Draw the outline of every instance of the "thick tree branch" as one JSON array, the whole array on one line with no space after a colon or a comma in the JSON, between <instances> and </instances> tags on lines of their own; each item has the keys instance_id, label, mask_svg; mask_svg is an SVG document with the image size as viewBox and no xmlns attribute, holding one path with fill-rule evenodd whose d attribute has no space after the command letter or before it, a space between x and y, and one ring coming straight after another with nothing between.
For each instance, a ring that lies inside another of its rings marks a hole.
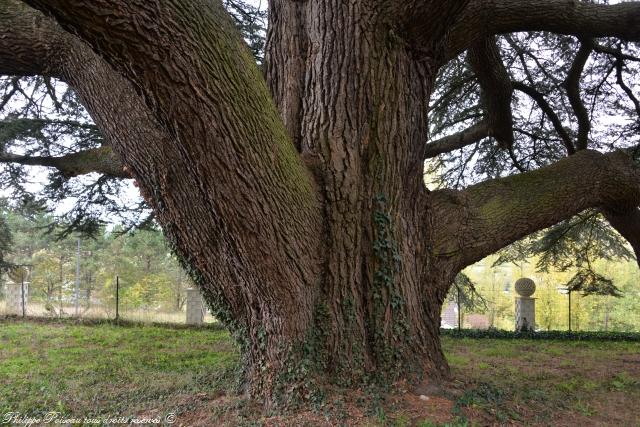
<instances>
[{"instance_id":1,"label":"thick tree branch","mask_svg":"<svg viewBox=\"0 0 640 427\"><path fill-rule=\"evenodd\" d=\"M450 32L447 57L451 58L469 48L477 40L491 35L523 31L546 31L563 34L570 34L585 38L606 37L615 37L629 41L640 41L640 2L629 2L613 5L604 5L578 1L552 0L533 0L529 1L511 0L497 0L493 1L473 0L465 10Z\"/></svg>"},{"instance_id":2,"label":"thick tree branch","mask_svg":"<svg viewBox=\"0 0 640 427\"><path fill-rule=\"evenodd\" d=\"M427 144L425 151L425 158L429 158L473 144L487 137L494 137L501 148L510 149L514 144L513 129L513 120L511 106L511 100L513 92L512 82L502 60L494 37L488 37L477 41L469 50L467 59L476 75L480 86L481 96L480 100L484 113L484 118L479 122L464 130Z\"/></svg>"},{"instance_id":3,"label":"thick tree branch","mask_svg":"<svg viewBox=\"0 0 640 427\"><path fill-rule=\"evenodd\" d=\"M457 21L471 0L453 0L445 2L438 0L407 0L403 1L387 0L382 0L383 5L392 10L386 15L393 16L396 20L396 27L403 33L407 39L417 50L437 55L443 54L446 45L441 42L453 23Z\"/></svg>"},{"instance_id":4,"label":"thick tree branch","mask_svg":"<svg viewBox=\"0 0 640 427\"><path fill-rule=\"evenodd\" d=\"M73 122L60 122L54 123L67 126L94 128L97 124L110 146L121 147L133 141L153 147L168 139L159 128L157 123L149 114L148 109L135 94L132 86L114 71L85 44L63 30L54 22L39 12L17 1L5 0L0 6L0 74L14 73L19 75L46 74L53 69L53 74L74 88L94 119L96 125ZM45 122L38 119L18 119L35 122L40 126Z\"/></svg>"},{"instance_id":5,"label":"thick tree branch","mask_svg":"<svg viewBox=\"0 0 640 427\"><path fill-rule=\"evenodd\" d=\"M585 65L593 49L593 43L591 39L582 40L582 41L579 49L570 68L567 78L564 84L566 88L568 97L578 121L578 134L575 147L579 150L587 149L589 141L588 140L591 127L591 122L588 111L582 101L580 90L580 82Z\"/></svg>"},{"instance_id":6,"label":"thick tree branch","mask_svg":"<svg viewBox=\"0 0 640 427\"><path fill-rule=\"evenodd\" d=\"M282 123L254 61L220 3L207 0L170 0L161 2L101 0L86 2L78 0L30 1L26 2L52 14L66 30L77 34L91 46L78 41L70 42L71 52L64 60L64 74L140 185L141 193L153 208L171 244L192 270L209 301L225 308L224 315L254 339L261 319L270 319L267 338L286 337L290 340L301 340L311 321L320 268L321 220L322 211L313 178L301 160ZM298 318L295 324L276 320Z\"/></svg>"},{"instance_id":7,"label":"thick tree branch","mask_svg":"<svg viewBox=\"0 0 640 427\"><path fill-rule=\"evenodd\" d=\"M433 192L431 196L438 212L434 250L436 256L453 258L455 264L461 267L471 264L527 235L550 226L589 208L607 208L618 212L633 209L640 203L640 172L627 154L622 152L615 152L604 155L594 151L583 150L552 165L534 171L482 183L458 192L449 190Z\"/></svg>"},{"instance_id":8,"label":"thick tree branch","mask_svg":"<svg viewBox=\"0 0 640 427\"><path fill-rule=\"evenodd\" d=\"M578 120L578 135L575 143L543 95L534 88L518 82L511 82L502 62L495 43L488 43L487 39L474 43L469 51L469 60L479 78L483 97L483 103L491 128L501 127L504 129L512 123L512 118L503 111L499 114L494 114L492 121L490 112L508 108L510 113L510 90L517 89L529 95L537 104L550 120L561 139L570 156L578 150L586 150L588 146L588 139L591 126L589 114L582 101L580 93L580 81L586 63L594 47L592 39L583 40L580 48L575 57L564 85L567 91L570 102ZM640 246L640 236L636 230L640 225L633 224L637 210L634 205L632 214L618 215L609 214L611 225L634 245L634 249ZM620 64L622 60L618 58L618 82L620 85ZM625 89L623 81L621 87Z\"/></svg>"},{"instance_id":9,"label":"thick tree branch","mask_svg":"<svg viewBox=\"0 0 640 427\"><path fill-rule=\"evenodd\" d=\"M58 169L64 176L68 178L90 173L98 173L119 178L129 178L129 174L124 171L122 163L109 146L104 146L99 148L88 150L57 157L41 156L27 156L10 153L0 153L0 163L15 163L24 165L52 167Z\"/></svg>"},{"instance_id":10,"label":"thick tree branch","mask_svg":"<svg viewBox=\"0 0 640 427\"><path fill-rule=\"evenodd\" d=\"M34 14L32 10L19 1L4 1L0 8L0 34L0 75L10 75L23 76L40 75L59 76L60 66L59 58L64 56L64 47L62 33L53 26L40 14Z\"/></svg>"},{"instance_id":11,"label":"thick tree branch","mask_svg":"<svg viewBox=\"0 0 640 427\"><path fill-rule=\"evenodd\" d=\"M510 77L503 62L494 36L477 40L469 50L468 60L479 81L481 92L481 100L485 113L485 119L488 123L490 136L495 138L501 148L508 149L513 146L514 141L513 132L513 121L511 105L513 90Z\"/></svg>"},{"instance_id":12,"label":"thick tree branch","mask_svg":"<svg viewBox=\"0 0 640 427\"><path fill-rule=\"evenodd\" d=\"M64 68L69 68L64 62L73 44L70 36L63 32L48 20L22 3L14 1L6 1L0 8L0 66L0 75L17 75L22 76L35 75L54 76L60 78L64 78ZM58 157L42 156L26 156L9 153L0 153L0 162L51 167L58 169L64 176L71 177L94 172L121 178L129 178L128 174L123 171L123 165L109 146L102 147ZM95 128L95 125L57 121L55 124L67 126ZM29 119L41 126L45 121L37 119Z\"/></svg>"},{"instance_id":13,"label":"thick tree branch","mask_svg":"<svg viewBox=\"0 0 640 427\"><path fill-rule=\"evenodd\" d=\"M265 84L248 50L221 4L211 1L164 1L159 10L147 1L100 0L89 3L79 0L62 0L50 1L28 0L24 2L51 15L67 30L77 34L87 42L114 67L134 83L157 118L170 134L185 140L205 138L221 148L245 151L258 157L252 161L267 160L273 170L283 167L302 169L302 162L288 155L293 146L282 134L283 127ZM280 160L293 159L295 164L275 164L263 153L275 153ZM167 19L157 22L161 14Z\"/></svg>"},{"instance_id":14,"label":"thick tree branch","mask_svg":"<svg viewBox=\"0 0 640 427\"><path fill-rule=\"evenodd\" d=\"M625 238L633 248L637 261L640 266L640 210L636 207L630 209L617 210L611 209L601 209L602 213L613 228L621 234L623 238Z\"/></svg>"}]
</instances>

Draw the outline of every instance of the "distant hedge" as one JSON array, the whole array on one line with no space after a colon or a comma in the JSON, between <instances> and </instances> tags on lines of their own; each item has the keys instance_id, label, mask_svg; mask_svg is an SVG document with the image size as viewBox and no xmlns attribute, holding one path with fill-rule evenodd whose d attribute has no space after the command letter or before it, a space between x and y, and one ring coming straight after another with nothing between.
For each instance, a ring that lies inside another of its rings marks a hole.
<instances>
[{"instance_id":1,"label":"distant hedge","mask_svg":"<svg viewBox=\"0 0 640 427\"><path fill-rule=\"evenodd\" d=\"M480 338L501 339L528 339L551 340L599 341L621 341L640 342L640 333L636 332L604 332L606 331L590 332L549 331L527 332L519 332L494 329L481 330L475 329L440 329L441 336L447 336L457 338L472 338L476 339Z\"/></svg>"}]
</instances>

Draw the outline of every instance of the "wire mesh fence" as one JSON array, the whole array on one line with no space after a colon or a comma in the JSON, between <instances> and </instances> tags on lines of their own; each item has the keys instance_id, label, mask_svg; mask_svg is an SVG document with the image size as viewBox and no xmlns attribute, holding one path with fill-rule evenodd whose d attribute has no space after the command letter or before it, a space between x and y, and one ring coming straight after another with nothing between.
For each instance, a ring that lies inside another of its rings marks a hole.
<instances>
[{"instance_id":1,"label":"wire mesh fence","mask_svg":"<svg viewBox=\"0 0 640 427\"><path fill-rule=\"evenodd\" d=\"M122 320L147 323L162 323L185 324L188 318L187 296L190 290L182 289L170 298L160 298L154 294L154 284L150 282L146 293L131 288L125 279L118 277L99 287L76 287L74 283L51 284L52 286L34 286L27 280L13 280L5 274L0 284L0 316L10 315L28 317L100 319ZM194 309L193 300L191 310L201 310L202 315L194 318L201 318L203 323L214 323L215 319L200 299L200 307L196 299ZM190 323L194 323L192 314Z\"/></svg>"},{"instance_id":2,"label":"wire mesh fence","mask_svg":"<svg viewBox=\"0 0 640 427\"><path fill-rule=\"evenodd\" d=\"M200 293L191 289L188 282L176 281L177 285L156 281L153 275L135 281L119 276L104 278L100 280L84 277L79 280L60 280L60 277L37 276L25 271L15 270L0 275L0 316L12 315L16 316L50 318L106 319L150 323L188 324L214 323L215 319L202 302L188 296ZM629 318L629 312L613 305L618 301L605 297L581 298L577 296L556 295L556 287L542 285L536 299L533 329L537 330L638 331L638 322ZM441 327L445 329L493 329L512 330L517 327L515 295L510 289L496 288L480 295L481 303L469 304L471 300L460 291L453 289L449 299L444 303L441 315Z\"/></svg>"}]
</instances>

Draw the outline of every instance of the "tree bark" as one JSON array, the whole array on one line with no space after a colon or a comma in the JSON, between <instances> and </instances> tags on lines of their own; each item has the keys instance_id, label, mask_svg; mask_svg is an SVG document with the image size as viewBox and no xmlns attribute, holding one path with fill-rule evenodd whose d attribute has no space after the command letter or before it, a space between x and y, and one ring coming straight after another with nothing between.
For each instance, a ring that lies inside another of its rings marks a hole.
<instances>
[{"instance_id":1,"label":"tree bark","mask_svg":"<svg viewBox=\"0 0 640 427\"><path fill-rule=\"evenodd\" d=\"M428 192L423 183L423 160L428 153L426 111L435 76L448 43L446 31L466 2L408 2L405 8L383 0L304 2L272 0L265 68L266 84L220 5L206 0L126 1L30 0L24 2L55 17L55 22L30 9L0 17L9 24L24 18L34 27L9 26L11 49L28 60L21 60L23 73L55 73L72 85L143 192L186 268L202 289L216 316L230 328L241 344L248 393L264 398L268 406L295 395L308 395L309 378L354 385L372 377L384 383L407 378L413 382L442 378L449 374L438 336L441 306L453 278L462 267L523 236L590 207L637 201L635 170L616 155L579 154L546 169L475 186L461 192ZM431 33L408 14L409 10L438 24ZM34 67L30 62L53 50L59 55L42 57L51 64ZM576 178L586 167L593 171L588 180ZM4 70L20 72L15 64Z\"/></svg>"},{"instance_id":2,"label":"tree bark","mask_svg":"<svg viewBox=\"0 0 640 427\"><path fill-rule=\"evenodd\" d=\"M462 191L443 190L432 193L433 203L437 205L442 222L436 228L436 244L433 250L438 256L448 260L457 268L463 268L475 262L536 230L541 230L592 207L616 210L621 213L632 211L640 202L640 170L625 152L617 151L604 155L595 151L584 150L548 166L534 171L489 181L472 186Z\"/></svg>"},{"instance_id":3,"label":"tree bark","mask_svg":"<svg viewBox=\"0 0 640 427\"><path fill-rule=\"evenodd\" d=\"M266 57L266 68L274 98L285 122L299 123L293 133L303 157L314 171L323 197L325 221L326 247L320 304L325 317L318 333L324 334L322 366L340 378L355 382L374 372L404 374L410 370L443 375L447 370L438 341L439 307L444 297L442 289L434 286L435 277L428 274L424 227L420 219L424 210L425 191L421 176L426 130L425 111L435 72L434 60L417 61L401 40L385 27L385 16L364 2L348 5L339 1L302 3L285 1L272 1L270 17L270 37ZM292 40L287 28L295 29L296 42L281 43L280 39Z\"/></svg>"},{"instance_id":4,"label":"tree bark","mask_svg":"<svg viewBox=\"0 0 640 427\"><path fill-rule=\"evenodd\" d=\"M60 75L76 90L95 120L140 186L143 196L153 208L168 238L192 276L197 280L220 320L225 321L242 341L246 356L247 376L251 381L252 392L271 393L276 374L282 369L290 347L302 341L312 321L319 277L320 211L315 184L291 145L270 101L249 53L236 41L246 65L241 67L232 62L212 61L242 70L243 75L230 75L223 69L208 77L221 80L206 85L217 88L219 93L188 82L181 102L185 110L198 109L198 96L214 97L210 104L215 111L184 111L163 94L166 105L149 102L151 94L136 95L144 81L128 80L86 45L63 32L54 24L40 15L43 26L62 37L59 51L64 52ZM208 18L224 20L209 26L218 30L231 27L227 17L219 9ZM232 93L248 86L263 95L256 97ZM174 75L168 74L166 84L176 84ZM161 79L156 76L147 76L155 86ZM230 56L236 49L227 47L221 51ZM166 88L159 85L148 89L163 92ZM171 38L187 42L186 37L175 35ZM181 132L198 119L192 130ZM151 53L149 61L162 61ZM161 39L150 37L151 43L160 43ZM170 116L185 113L179 120ZM234 101L219 102L214 99Z\"/></svg>"},{"instance_id":5,"label":"tree bark","mask_svg":"<svg viewBox=\"0 0 640 427\"><path fill-rule=\"evenodd\" d=\"M510 77L500 55L494 36L477 40L468 51L468 61L477 77L481 90L481 103L485 112L485 117L489 130L489 135L494 137L502 149L511 149L514 143L513 126L513 120L511 108L511 103L513 88Z\"/></svg>"},{"instance_id":6,"label":"tree bark","mask_svg":"<svg viewBox=\"0 0 640 427\"><path fill-rule=\"evenodd\" d=\"M462 15L450 29L445 57L452 58L471 46L477 39L493 35L522 31L546 31L563 34L570 34L584 38L615 37L628 41L640 41L640 2L634 1L611 5L595 4L583 1L543 0L533 0L524 2L519 0L498 0L494 1L472 0L465 9Z\"/></svg>"},{"instance_id":7,"label":"tree bark","mask_svg":"<svg viewBox=\"0 0 640 427\"><path fill-rule=\"evenodd\" d=\"M636 257L636 261L640 264L640 210L636 207L630 208L620 207L618 203L614 206L606 207L600 210L607 220L629 243L632 247Z\"/></svg>"}]
</instances>

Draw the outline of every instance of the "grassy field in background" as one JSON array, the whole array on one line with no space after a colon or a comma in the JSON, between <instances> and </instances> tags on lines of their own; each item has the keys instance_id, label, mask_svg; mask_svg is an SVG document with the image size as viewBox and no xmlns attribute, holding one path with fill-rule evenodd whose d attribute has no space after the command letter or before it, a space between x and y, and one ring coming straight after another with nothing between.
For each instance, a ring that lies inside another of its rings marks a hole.
<instances>
[{"instance_id":1,"label":"grassy field in background","mask_svg":"<svg viewBox=\"0 0 640 427\"><path fill-rule=\"evenodd\" d=\"M178 425L392 425L405 426L521 424L528 425L618 425L640 426L640 343L471 339L444 337L445 351L452 368L453 380L446 386L426 391L422 398L410 392L380 393L364 390L359 396L341 397L341 393L330 394L312 410L264 417L257 405L231 393L238 355L227 333L213 329L175 329L156 326L118 326L106 324L91 325L4 320L0 324L0 416L12 411L35 417L54 410L68 417L111 417L115 416L162 417L175 413Z\"/></svg>"}]
</instances>

